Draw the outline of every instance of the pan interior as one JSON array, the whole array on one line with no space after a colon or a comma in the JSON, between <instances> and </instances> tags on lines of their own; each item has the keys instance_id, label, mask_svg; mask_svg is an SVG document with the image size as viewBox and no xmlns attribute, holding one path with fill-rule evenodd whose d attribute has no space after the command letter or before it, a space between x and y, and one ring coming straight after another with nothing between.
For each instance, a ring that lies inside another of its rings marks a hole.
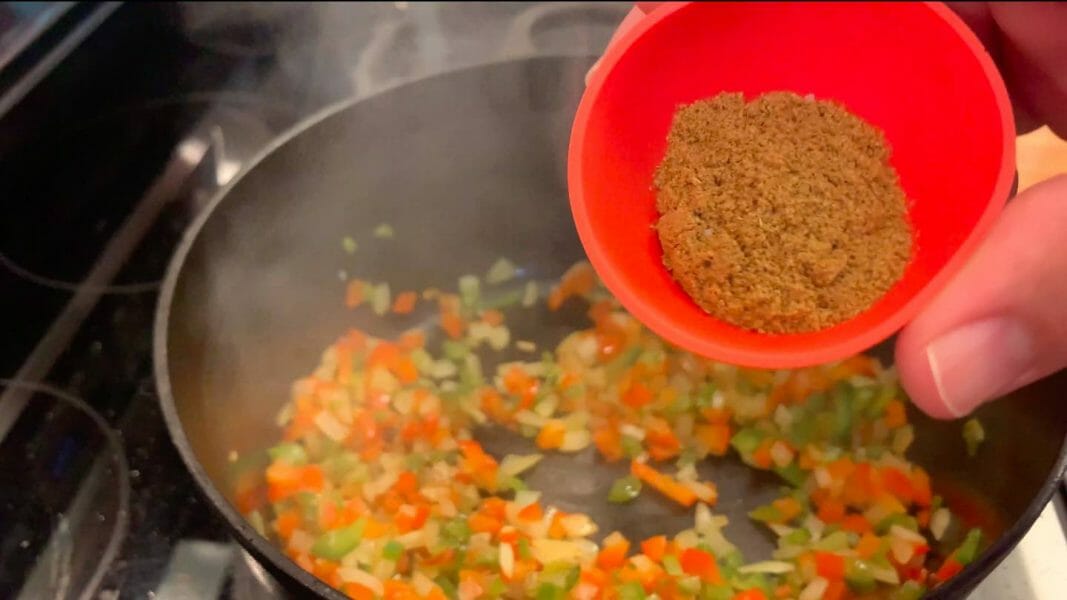
<instances>
[{"instance_id":1,"label":"pan interior","mask_svg":"<svg viewBox=\"0 0 1067 600\"><path fill-rule=\"evenodd\" d=\"M349 106L303 131L266 157L228 192L195 238L175 283L166 335L167 360L174 406L190 452L217 490L233 501L232 454L253 459L279 439L275 413L288 400L291 382L313 370L324 348L353 326L383 337L396 336L424 316L382 318L343 307L344 276L391 284L393 290L451 289L460 275L483 272L500 256L514 261L524 279L550 282L583 256L567 204L564 167L570 126L589 59L539 59L498 64L425 80ZM959 423L941 423L913 415L918 435L911 455L932 473L939 492L975 505L991 534L998 534L1019 519L1054 469L1067 426L1067 404L1060 397L1067 381L1062 373L979 411L988 435L977 457L966 456ZM565 509L589 512L607 533L616 528L637 539L691 525L691 515L650 497L622 509L602 501L617 472L589 454L549 457L528 481ZM751 557L764 555L773 547L767 534L748 523L745 512L773 497L779 484L776 477L754 472L730 458L702 464L702 473L720 487L719 511L732 519L726 535ZM580 311L536 311L522 321L508 320L516 335L548 348L582 321ZM489 429L481 433L489 450L502 452L524 447L525 441ZM395 229L395 240L375 239L373 230L383 222ZM350 256L341 245L345 236L357 241L358 249ZM890 347L875 349L886 361Z\"/></svg>"}]
</instances>

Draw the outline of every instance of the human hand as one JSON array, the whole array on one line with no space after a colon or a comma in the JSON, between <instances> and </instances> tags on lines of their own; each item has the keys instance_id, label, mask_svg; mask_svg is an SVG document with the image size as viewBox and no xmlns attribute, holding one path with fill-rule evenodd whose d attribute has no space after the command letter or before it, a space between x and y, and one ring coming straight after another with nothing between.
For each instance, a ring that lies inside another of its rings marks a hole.
<instances>
[{"instance_id":1,"label":"human hand","mask_svg":"<svg viewBox=\"0 0 1067 600\"><path fill-rule=\"evenodd\" d=\"M927 308L902 331L896 345L896 361L903 385L918 406L933 417L950 418L966 415L982 404L1050 374L1067 365L1067 176L1056 177L1022 192L1008 206L972 259ZM1011 95L1020 132L1046 124L1061 137L1067 137L1067 14L1067 5L1056 3L948 3L980 37L1000 67Z\"/></svg>"},{"instance_id":2,"label":"human hand","mask_svg":"<svg viewBox=\"0 0 1067 600\"><path fill-rule=\"evenodd\" d=\"M1012 201L972 259L928 307L901 332L896 345L896 361L904 387L918 407L936 418L953 418L965 415L985 403L1067 366L1067 176L1059 176L1024 191ZM973 30L997 62L1011 93L1019 131L1025 132L1046 124L1061 137L1067 137L1067 22L1067 3L948 3ZM616 30L609 46L660 4L655 2L638 2Z\"/></svg>"}]
</instances>

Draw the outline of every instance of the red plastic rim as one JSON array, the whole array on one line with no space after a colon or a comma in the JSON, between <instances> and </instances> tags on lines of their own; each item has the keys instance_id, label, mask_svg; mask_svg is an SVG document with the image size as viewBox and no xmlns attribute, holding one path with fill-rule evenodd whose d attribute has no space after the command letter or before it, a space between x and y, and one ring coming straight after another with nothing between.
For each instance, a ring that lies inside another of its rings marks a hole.
<instances>
[{"instance_id":1,"label":"red plastic rim","mask_svg":"<svg viewBox=\"0 0 1067 600\"><path fill-rule=\"evenodd\" d=\"M751 367L790 368L838 360L872 347L906 325L966 262L991 227L1009 195L1014 175L1015 130L1008 93L994 63L972 31L944 4L846 3L669 3L656 9L609 48L590 80L573 124L568 159L569 197L578 233L590 260L607 287L632 314L672 344L717 360ZM853 112L882 128L894 150L893 161L910 201L917 242L915 257L901 281L870 309L848 321L819 332L790 335L757 334L719 321L700 310L672 280L661 262L661 246L650 226L656 218L651 180L664 149L671 116L676 106L725 91L742 91L748 97L778 89L838 100Z\"/></svg>"}]
</instances>

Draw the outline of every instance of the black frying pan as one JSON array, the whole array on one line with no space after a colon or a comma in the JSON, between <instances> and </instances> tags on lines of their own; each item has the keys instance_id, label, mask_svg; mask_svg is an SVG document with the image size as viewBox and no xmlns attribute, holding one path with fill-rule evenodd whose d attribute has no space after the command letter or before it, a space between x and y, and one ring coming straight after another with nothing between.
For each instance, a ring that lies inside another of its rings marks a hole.
<instances>
[{"instance_id":1,"label":"black frying pan","mask_svg":"<svg viewBox=\"0 0 1067 600\"><path fill-rule=\"evenodd\" d=\"M187 234L167 273L156 319L155 368L164 416L173 439L201 491L232 529L235 537L291 591L330 598L343 597L294 564L246 523L233 504L233 451L251 462L280 437L273 416L288 398L290 382L312 370L324 348L349 327L360 327L382 336L395 335L412 323L360 317L344 308L339 269L401 289L453 286L457 276L483 270L500 255L525 268L525 277L550 281L583 256L566 203L564 168L568 132L590 59L542 58L501 63L433 77L326 111L282 139L213 202ZM974 459L966 457L958 423L935 422L916 415L917 440L911 454L932 472L938 493L972 504L996 542L972 565L931 597L958 597L973 588L1017 543L1046 504L1064 472L1067 425L1067 373L1060 373L980 411L989 438ZM615 474L581 454L576 458L556 458L537 470L529 483L543 490L550 502L583 509L633 537L688 526L692 521L651 500L623 509L610 509L599 499ZM726 534L748 554L771 549L769 535L746 521L744 511L766 500L778 484L728 460L704 466L723 494L717 511L732 517ZM369 239L373 226L385 222L394 225L399 239L393 244L363 245L353 258L340 251L341 238ZM566 316L545 315L515 326L549 341L567 328ZM489 449L513 443L487 432Z\"/></svg>"}]
</instances>

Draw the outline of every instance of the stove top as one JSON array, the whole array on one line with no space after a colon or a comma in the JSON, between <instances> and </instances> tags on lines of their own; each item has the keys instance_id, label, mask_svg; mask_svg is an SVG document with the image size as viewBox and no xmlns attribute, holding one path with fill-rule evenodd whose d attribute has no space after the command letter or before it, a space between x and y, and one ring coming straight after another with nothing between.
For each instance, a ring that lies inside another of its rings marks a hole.
<instances>
[{"instance_id":1,"label":"stove top","mask_svg":"<svg viewBox=\"0 0 1067 600\"><path fill-rule=\"evenodd\" d=\"M5 182L0 212L0 322L5 340L0 346L0 598L281 598L277 585L228 535L221 521L201 499L169 439L160 415L151 372L151 329L158 285L178 239L206 202L275 137L327 105L434 73L497 60L546 54L590 55L599 52L629 7L622 3L488 3L442 5L397 2L319 5L214 3L179 5L140 4L71 6L41 2L33 35L13 40L0 19L0 49L9 52L0 63L0 181ZM973 596L977 598L1056 598L1067 585L1062 565L1067 563L1062 502L1052 504L1023 543ZM0 3L0 15L11 13L10 3Z\"/></svg>"}]
</instances>

